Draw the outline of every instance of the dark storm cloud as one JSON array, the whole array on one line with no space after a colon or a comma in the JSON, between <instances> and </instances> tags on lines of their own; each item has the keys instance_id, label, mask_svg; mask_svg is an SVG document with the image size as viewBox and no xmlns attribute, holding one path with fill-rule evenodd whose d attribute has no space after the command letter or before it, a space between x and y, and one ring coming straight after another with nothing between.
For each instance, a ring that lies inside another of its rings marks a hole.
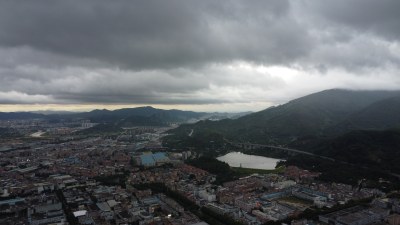
<instances>
[{"instance_id":1,"label":"dark storm cloud","mask_svg":"<svg viewBox=\"0 0 400 225\"><path fill-rule=\"evenodd\" d=\"M378 68L393 67L399 68L400 62L399 52L400 30L400 2L393 0L384 0L380 1L372 0L347 0L329 1L307 0L301 0L299 1L291 1L296 9L297 15L302 14L301 20L313 38L313 46L308 56L299 60L299 64L319 68L327 69L341 68L360 75L364 74L369 70Z\"/></svg>"},{"instance_id":2,"label":"dark storm cloud","mask_svg":"<svg viewBox=\"0 0 400 225\"><path fill-rule=\"evenodd\" d=\"M150 68L167 68L201 64L209 62L225 62L233 60L246 60L279 63L304 54L307 44L306 33L292 20L287 16L290 5L286 0L254 1L245 4L239 1L179 1L175 0L167 1L112 1L104 0L78 1L53 0L40 2L26 1L2 1L0 5L0 44L4 46L29 46L33 48L55 53L85 58L94 58L135 69ZM292 38L295 33L298 37Z\"/></svg>"},{"instance_id":3,"label":"dark storm cloud","mask_svg":"<svg viewBox=\"0 0 400 225\"><path fill-rule=\"evenodd\" d=\"M339 26L345 26L360 32L366 32L392 40L398 41L400 37L400 1L394 0L352 0L320 1L314 0L310 5L310 9L330 23L335 23Z\"/></svg>"},{"instance_id":4,"label":"dark storm cloud","mask_svg":"<svg viewBox=\"0 0 400 225\"><path fill-rule=\"evenodd\" d=\"M392 81L399 70L400 60L400 3L396 0L348 0L330 1L308 0L258 0L250 1L228 0L221 1L209 0L148 0L144 1L122 0L117 1L103 0L88 0L80 1L58 0L26 1L14 0L0 0L0 103L125 103L148 104L212 104L238 102L264 102L267 94L279 100L287 98L283 89L298 93L310 86L331 87L322 83L322 79L310 78L315 84L300 82L301 78L286 74L272 75L264 67L283 67L295 69L305 74L317 71L318 77L331 76L339 70L343 71L337 84L343 84L347 87L373 87L373 76L385 76ZM365 82L359 82L362 76L369 77ZM386 79L379 88L390 82ZM282 91L282 97L275 94Z\"/></svg>"}]
</instances>

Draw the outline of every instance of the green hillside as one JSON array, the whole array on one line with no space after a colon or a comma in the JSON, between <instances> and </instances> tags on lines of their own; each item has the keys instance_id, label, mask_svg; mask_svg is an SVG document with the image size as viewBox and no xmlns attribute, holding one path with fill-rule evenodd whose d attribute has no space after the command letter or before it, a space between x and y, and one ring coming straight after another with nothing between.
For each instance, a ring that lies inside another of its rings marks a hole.
<instances>
[{"instance_id":1,"label":"green hillside","mask_svg":"<svg viewBox=\"0 0 400 225\"><path fill-rule=\"evenodd\" d=\"M355 117L368 107L372 107L373 104L396 96L400 96L400 92L396 91L354 91L334 89L316 93L294 100L282 105L274 107L233 120L228 119L219 121L202 121L195 124L182 126L174 131L178 135L183 135L188 133L194 128L194 135L204 135L210 133L217 133L224 136L225 138L241 142L247 142L269 144L288 144L306 136L316 136L321 137L333 133L329 130L349 119ZM361 121L357 128L363 128L368 124ZM344 127L338 134L347 132L349 127ZM386 109L383 106L376 106L377 111ZM379 128L387 128L387 125L394 125L385 123L385 126L379 126ZM394 107L393 112L396 112L400 107ZM386 113L381 115L387 117ZM379 122L374 125L381 125ZM368 118L369 114L364 116Z\"/></svg>"},{"instance_id":2,"label":"green hillside","mask_svg":"<svg viewBox=\"0 0 400 225\"><path fill-rule=\"evenodd\" d=\"M298 155L290 158L284 163L287 165L293 165L310 170L315 171L322 172L320 179L332 182L339 182L357 185L360 180L366 179L366 185L387 190L398 189L400 185L398 178L400 174L400 164L398 161L400 158L400 130L393 130L377 131L352 131L335 138L320 140L312 145L308 144L301 146L300 143L297 147L311 151L317 154L327 156L336 160L334 161L326 160L321 158ZM383 184L381 179L387 180Z\"/></svg>"},{"instance_id":3,"label":"green hillside","mask_svg":"<svg viewBox=\"0 0 400 225\"><path fill-rule=\"evenodd\" d=\"M333 127L328 130L328 133L339 134L349 130L357 130L361 129L366 130L379 130L391 128L395 128L400 126L400 97L394 97L381 100L376 102L366 107L361 110L356 112L351 115L338 125Z\"/></svg>"},{"instance_id":4,"label":"green hillside","mask_svg":"<svg viewBox=\"0 0 400 225\"><path fill-rule=\"evenodd\" d=\"M374 168L392 171L392 172L400 174L400 164L398 161L400 158L400 130L372 131L367 131L353 131L336 138L324 141L316 146L312 151L318 154L334 158L338 160L343 161L362 166L367 166L370 168Z\"/></svg>"}]
</instances>

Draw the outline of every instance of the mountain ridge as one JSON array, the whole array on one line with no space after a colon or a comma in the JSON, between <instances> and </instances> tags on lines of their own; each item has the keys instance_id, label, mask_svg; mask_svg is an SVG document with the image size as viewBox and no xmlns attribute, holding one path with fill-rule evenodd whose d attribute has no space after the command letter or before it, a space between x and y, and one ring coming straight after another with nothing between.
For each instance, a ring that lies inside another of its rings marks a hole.
<instances>
[{"instance_id":1,"label":"mountain ridge","mask_svg":"<svg viewBox=\"0 0 400 225\"><path fill-rule=\"evenodd\" d=\"M0 112L0 120L38 119L50 120L54 121L89 120L94 123L103 124L108 124L113 126L99 126L99 130L106 130L103 128L112 128L112 130L117 130L122 127L139 126L167 126L171 124L191 123L205 119L209 119L216 120L231 117L239 117L248 113L249 112L237 113L212 113L188 111L173 109L167 110L155 108L151 106L143 106L145 107L125 108L113 110L101 109L97 109L87 112L81 112L57 114L44 114L28 112ZM90 129L94 131L98 128Z\"/></svg>"},{"instance_id":2,"label":"mountain ridge","mask_svg":"<svg viewBox=\"0 0 400 225\"><path fill-rule=\"evenodd\" d=\"M218 133L229 139L236 140L242 142L248 142L264 144L274 144L278 145L290 143L304 136L312 135L317 136L332 135L328 131L352 116L368 107L373 107L374 103L392 98L400 98L400 91L358 91L339 89L331 89L311 94L297 99L292 100L287 103L244 116L234 120L223 120L215 122L205 121L199 122L195 124L183 126L173 131L173 132L182 134L190 130L195 129L197 134L212 132ZM345 129L334 135L338 135L349 131L349 129ZM363 129L365 124L361 124L357 129ZM391 127L383 126L378 129L390 128ZM378 108L377 111L385 109ZM394 114L398 110L393 110ZM400 111L400 103L398 108Z\"/></svg>"}]
</instances>

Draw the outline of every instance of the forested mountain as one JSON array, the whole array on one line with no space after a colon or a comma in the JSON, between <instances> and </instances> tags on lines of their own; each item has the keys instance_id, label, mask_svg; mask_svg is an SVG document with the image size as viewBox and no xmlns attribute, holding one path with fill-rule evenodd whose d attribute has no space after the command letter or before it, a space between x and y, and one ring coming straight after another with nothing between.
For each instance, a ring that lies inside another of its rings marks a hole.
<instances>
[{"instance_id":1,"label":"forested mountain","mask_svg":"<svg viewBox=\"0 0 400 225\"><path fill-rule=\"evenodd\" d=\"M270 108L233 120L229 119L214 122L212 121L203 121L190 125L184 125L174 131L177 134L181 135L189 132L194 128L195 134L200 135L204 133L218 133L229 139L246 142L276 144L287 144L300 138L306 136L324 136L339 135L354 129L386 129L400 125L400 91L355 91L336 89L319 92L296 99L282 105Z\"/></svg>"},{"instance_id":2,"label":"forested mountain","mask_svg":"<svg viewBox=\"0 0 400 225\"><path fill-rule=\"evenodd\" d=\"M167 110L159 109L148 106L147 107L127 108L115 110L94 110L89 112L77 113L67 112L62 112L62 114L53 113L49 114L45 114L26 112L20 112L0 113L0 120L32 119L43 119L59 121L66 120L89 120L94 123L111 124L118 127L135 126L165 126L174 123L190 123L205 119L217 120L227 118L238 118L243 115L249 114L251 112L237 113L211 113L176 110Z\"/></svg>"},{"instance_id":3,"label":"forested mountain","mask_svg":"<svg viewBox=\"0 0 400 225\"><path fill-rule=\"evenodd\" d=\"M381 130L389 128L394 128L400 126L400 97L396 96L375 102L372 104L354 113L348 117L342 122L335 126L329 129L328 133L339 134L351 130L361 130L359 129L368 130Z\"/></svg>"}]
</instances>

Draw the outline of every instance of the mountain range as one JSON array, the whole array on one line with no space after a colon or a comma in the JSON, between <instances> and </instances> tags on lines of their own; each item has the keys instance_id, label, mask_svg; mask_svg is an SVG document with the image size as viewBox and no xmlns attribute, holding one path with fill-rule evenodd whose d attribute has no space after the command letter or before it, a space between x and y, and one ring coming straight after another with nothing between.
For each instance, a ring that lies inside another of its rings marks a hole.
<instances>
[{"instance_id":1,"label":"mountain range","mask_svg":"<svg viewBox=\"0 0 400 225\"><path fill-rule=\"evenodd\" d=\"M177 135L184 136L192 132L195 137L214 133L220 135L227 139L236 141L266 144L286 145L304 140L308 137L335 137L353 130L381 130L400 127L400 91L357 91L338 89L331 89L305 96L288 102L288 103L273 107L254 113L249 112L236 114L195 112L189 111L156 109L152 107L143 107L114 110L94 110L90 112L62 114L46 114L26 112L6 113L0 113L0 120L15 119L41 119L66 120L87 119L94 123L107 124L116 127L143 126L164 126L172 123L184 124L171 132Z\"/></svg>"},{"instance_id":2,"label":"mountain range","mask_svg":"<svg viewBox=\"0 0 400 225\"><path fill-rule=\"evenodd\" d=\"M0 112L0 120L29 119L40 119L63 120L75 120L84 119L89 120L94 123L111 124L121 127L126 126L164 126L173 123L191 123L206 119L212 120L216 120L228 118L237 118L252 112L234 113L211 113L176 110L168 110L158 109L148 106L147 107L127 108L115 110L95 110L88 112L75 113L73 112L51 112L47 111L29 112Z\"/></svg>"},{"instance_id":3,"label":"mountain range","mask_svg":"<svg viewBox=\"0 0 400 225\"><path fill-rule=\"evenodd\" d=\"M305 96L291 101L285 104L270 108L235 119L226 119L218 121L201 121L197 123L188 125L183 125L173 131L176 134L180 135L191 132L193 129L195 135L201 135L207 133L217 133L228 139L243 142L286 145L290 143L309 136L320 137L335 137L353 130L381 130L391 128L400 127L400 91L357 91L338 89L332 89Z\"/></svg>"}]
</instances>

